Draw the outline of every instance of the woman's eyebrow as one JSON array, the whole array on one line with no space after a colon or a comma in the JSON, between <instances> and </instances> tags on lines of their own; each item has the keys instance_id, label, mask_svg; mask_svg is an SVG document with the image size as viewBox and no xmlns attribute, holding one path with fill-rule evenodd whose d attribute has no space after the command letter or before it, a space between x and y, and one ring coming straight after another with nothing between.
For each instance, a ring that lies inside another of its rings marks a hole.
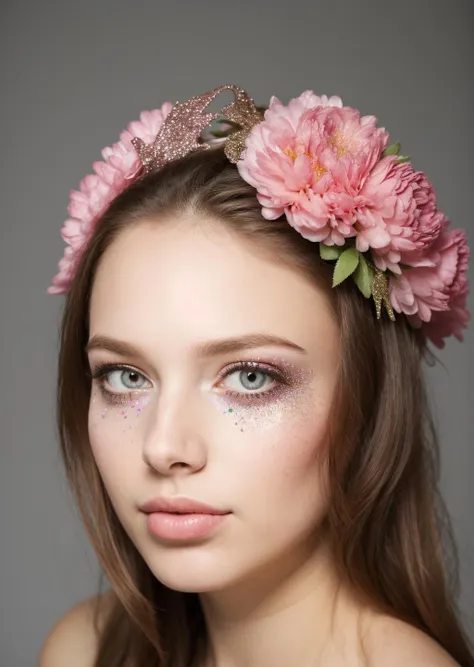
<instances>
[{"instance_id":1,"label":"woman's eyebrow","mask_svg":"<svg viewBox=\"0 0 474 667\"><path fill-rule=\"evenodd\" d=\"M124 357L142 357L144 356L138 348L129 343L110 337L102 335L95 335L90 338L85 348L86 353L88 353L92 350L97 349L110 351Z\"/></svg>"},{"instance_id":2,"label":"woman's eyebrow","mask_svg":"<svg viewBox=\"0 0 474 667\"><path fill-rule=\"evenodd\" d=\"M226 354L233 352L260 347L268 345L284 347L306 354L306 350L290 340L275 335L260 333L251 333L243 336L214 340L198 344L193 350L195 357L201 359ZM125 357L146 357L140 349L124 341L101 335L95 335L88 342L86 346L86 352L96 349L107 350Z\"/></svg>"},{"instance_id":3,"label":"woman's eyebrow","mask_svg":"<svg viewBox=\"0 0 474 667\"><path fill-rule=\"evenodd\" d=\"M274 335L262 333L253 333L247 335L205 342L196 347L195 353L198 358L205 358L247 349L251 349L268 345L284 347L299 351L306 354L306 350L295 343L289 340Z\"/></svg>"}]
</instances>

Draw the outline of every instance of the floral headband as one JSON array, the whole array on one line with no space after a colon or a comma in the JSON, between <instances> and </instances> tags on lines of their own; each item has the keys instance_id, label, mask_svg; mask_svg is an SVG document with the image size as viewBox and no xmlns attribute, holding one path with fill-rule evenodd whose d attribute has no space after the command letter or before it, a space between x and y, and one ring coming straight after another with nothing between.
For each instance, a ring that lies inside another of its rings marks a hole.
<instances>
[{"instance_id":1,"label":"floral headband","mask_svg":"<svg viewBox=\"0 0 474 667\"><path fill-rule=\"evenodd\" d=\"M142 112L139 121L132 122L120 136L120 141L102 151L103 161L93 163L94 173L81 180L80 190L70 192L69 215L60 233L67 245L49 293L67 293L82 253L98 221L113 199L138 178L192 152L207 149L212 145L223 142L226 155L236 165L242 178L256 189L263 217L270 221L285 215L289 224L308 240L318 243L321 259L334 262L333 288L351 277L364 296L374 300L378 319L383 309L393 321L396 312L403 314L439 348L444 347L444 338L454 334L459 341L470 317L466 304L469 291L467 277L469 251L465 231L449 228L451 221L437 208L435 191L424 173L413 169L409 157L400 155L400 143L389 144L389 133L383 128L377 128L375 116L361 116L357 110L343 105L339 97L318 96L308 90L285 106L274 96L266 110L256 106L246 92L236 86L226 85L182 103L165 103L160 109ZM213 99L223 90L232 90L236 99L217 114L203 112ZM220 132L212 132L209 127L215 119L222 124Z\"/></svg>"}]
</instances>

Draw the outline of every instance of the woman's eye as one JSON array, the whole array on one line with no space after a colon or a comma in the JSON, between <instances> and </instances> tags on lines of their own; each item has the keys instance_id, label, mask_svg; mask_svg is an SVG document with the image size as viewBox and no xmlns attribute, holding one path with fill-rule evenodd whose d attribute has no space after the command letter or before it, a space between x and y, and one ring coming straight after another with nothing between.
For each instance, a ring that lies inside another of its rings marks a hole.
<instances>
[{"instance_id":1,"label":"woman's eye","mask_svg":"<svg viewBox=\"0 0 474 667\"><path fill-rule=\"evenodd\" d=\"M272 388L276 381L269 373L256 369L241 369L229 373L224 380L226 387L233 392L238 393L259 392L268 390Z\"/></svg>"},{"instance_id":2,"label":"woman's eye","mask_svg":"<svg viewBox=\"0 0 474 667\"><path fill-rule=\"evenodd\" d=\"M117 392L142 389L150 384L148 380L140 373L132 369L117 369L106 374L104 378L113 391Z\"/></svg>"}]
</instances>

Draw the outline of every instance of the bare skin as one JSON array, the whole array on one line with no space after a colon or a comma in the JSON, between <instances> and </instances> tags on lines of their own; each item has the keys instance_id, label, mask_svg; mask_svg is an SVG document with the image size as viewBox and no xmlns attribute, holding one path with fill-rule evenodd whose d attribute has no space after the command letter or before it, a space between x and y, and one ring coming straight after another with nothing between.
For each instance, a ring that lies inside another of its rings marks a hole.
<instances>
[{"instance_id":1,"label":"bare skin","mask_svg":"<svg viewBox=\"0 0 474 667\"><path fill-rule=\"evenodd\" d=\"M361 642L362 652L355 662L341 662L326 656L325 667L336 667L354 664L358 667L439 667L460 667L439 645L427 636L411 626L390 617L374 615L361 635L365 640ZM92 620L97 598L93 597L78 603L59 619L50 632L43 645L39 660L38 667L94 667L98 646L98 638L93 626ZM115 595L109 591L102 598L100 602L104 609L102 619L103 623L108 610L113 603ZM322 663L316 661L315 667ZM131 664L126 667L137 667Z\"/></svg>"},{"instance_id":2,"label":"bare skin","mask_svg":"<svg viewBox=\"0 0 474 667\"><path fill-rule=\"evenodd\" d=\"M117 515L153 574L169 588L199 593L209 632L209 650L201 667L363 667L417 666L450 667L456 665L431 639L405 625L365 609L337 577L331 558L331 546L323 527L327 504L323 458L327 419L335 385L339 352L338 330L324 293L285 265L262 256L215 223L194 219L144 223L122 233L103 258L96 276L91 303L89 360L93 370L103 364L124 364L134 370L130 376L121 368L94 382L89 413L89 435L93 453ZM227 521L211 538L193 543L166 542L149 533L139 505L153 496L188 496L230 512ZM81 620L83 633L89 601L56 631L57 638ZM252 347L241 344L209 353L209 343L253 338ZM126 394L134 389L130 404L113 402L107 392ZM111 339L133 346L134 351L111 351ZM62 663L49 660L45 652L40 667L54 667ZM257 335L271 335L287 342L265 342ZM254 364L246 377L236 363ZM269 374L269 369L284 370L284 381ZM247 383L257 377L258 390Z\"/></svg>"}]
</instances>

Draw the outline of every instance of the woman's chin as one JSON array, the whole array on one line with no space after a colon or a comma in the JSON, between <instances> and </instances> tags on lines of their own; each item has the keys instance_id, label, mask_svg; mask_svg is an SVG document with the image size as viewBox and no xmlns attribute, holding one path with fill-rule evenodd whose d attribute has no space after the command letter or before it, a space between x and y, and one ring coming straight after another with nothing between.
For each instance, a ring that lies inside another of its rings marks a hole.
<instances>
[{"instance_id":1,"label":"woman's chin","mask_svg":"<svg viewBox=\"0 0 474 667\"><path fill-rule=\"evenodd\" d=\"M187 554L184 558L180 557L185 554L170 554L165 555L160 554L148 559L148 566L156 578L164 585L173 590L184 592L202 593L224 589L232 585L237 577L229 571L229 563L225 564L214 558L207 558L197 554Z\"/></svg>"},{"instance_id":2,"label":"woman's chin","mask_svg":"<svg viewBox=\"0 0 474 667\"><path fill-rule=\"evenodd\" d=\"M172 590L185 593L205 593L220 590L225 587L226 583L222 581L219 577L211 573L207 575L204 573L189 572L185 573L181 572L169 572L165 573L161 570L153 572L156 577L163 585Z\"/></svg>"}]
</instances>

